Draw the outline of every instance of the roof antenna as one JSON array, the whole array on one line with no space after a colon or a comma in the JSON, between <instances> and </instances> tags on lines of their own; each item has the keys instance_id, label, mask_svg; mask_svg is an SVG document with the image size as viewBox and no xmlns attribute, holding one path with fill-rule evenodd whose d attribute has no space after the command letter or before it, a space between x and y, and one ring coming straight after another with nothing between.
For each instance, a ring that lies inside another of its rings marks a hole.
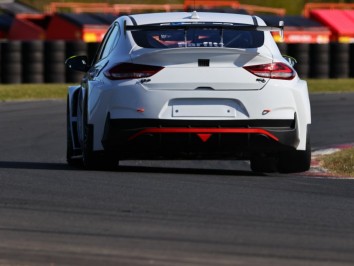
<instances>
[{"instance_id":1,"label":"roof antenna","mask_svg":"<svg viewBox=\"0 0 354 266\"><path fill-rule=\"evenodd\" d=\"M195 1L197 0L194 0L194 12L193 10L190 18L191 19L199 19L200 18L196 10L195 9Z\"/></svg>"},{"instance_id":2,"label":"roof antenna","mask_svg":"<svg viewBox=\"0 0 354 266\"><path fill-rule=\"evenodd\" d=\"M196 7L196 0L194 0L194 6L192 14L190 18L193 19L199 19L199 15L197 14Z\"/></svg>"},{"instance_id":3,"label":"roof antenna","mask_svg":"<svg viewBox=\"0 0 354 266\"><path fill-rule=\"evenodd\" d=\"M199 19L200 18L197 12L198 11L193 11L191 17L189 18L194 19Z\"/></svg>"}]
</instances>

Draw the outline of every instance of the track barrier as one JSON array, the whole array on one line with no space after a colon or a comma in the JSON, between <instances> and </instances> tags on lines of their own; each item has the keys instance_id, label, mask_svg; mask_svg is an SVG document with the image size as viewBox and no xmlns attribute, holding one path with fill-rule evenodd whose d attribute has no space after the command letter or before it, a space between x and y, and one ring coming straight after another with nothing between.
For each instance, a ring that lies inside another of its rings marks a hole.
<instances>
[{"instance_id":1,"label":"track barrier","mask_svg":"<svg viewBox=\"0 0 354 266\"><path fill-rule=\"evenodd\" d=\"M86 43L82 41L68 41L70 42L66 42L66 58L68 58L74 55L87 55L87 43ZM69 70L71 69L66 69L66 82L69 83L75 83L80 82L83 76L83 73L75 71Z\"/></svg>"},{"instance_id":2,"label":"track barrier","mask_svg":"<svg viewBox=\"0 0 354 266\"><path fill-rule=\"evenodd\" d=\"M44 63L43 65L44 59L44 43L41 41L27 41L22 43L22 83L44 83Z\"/></svg>"},{"instance_id":3,"label":"track barrier","mask_svg":"<svg viewBox=\"0 0 354 266\"><path fill-rule=\"evenodd\" d=\"M3 42L1 45L1 82L9 84L12 83L22 83L22 50L21 52L22 44L20 41L10 41L8 42Z\"/></svg>"},{"instance_id":4,"label":"track barrier","mask_svg":"<svg viewBox=\"0 0 354 266\"><path fill-rule=\"evenodd\" d=\"M58 41L46 41L44 44L44 65L45 69L44 74L44 79L46 83L66 83L66 69L64 64L66 57L66 42L60 40Z\"/></svg>"},{"instance_id":5,"label":"track barrier","mask_svg":"<svg viewBox=\"0 0 354 266\"><path fill-rule=\"evenodd\" d=\"M298 73L300 77L304 78L308 78L309 74L309 49L310 45L306 43L300 43L298 44L288 44L288 55L292 56L293 57L297 60L297 64L295 64L294 68Z\"/></svg>"},{"instance_id":6,"label":"track barrier","mask_svg":"<svg viewBox=\"0 0 354 266\"><path fill-rule=\"evenodd\" d=\"M347 43L331 43L330 46L330 77L333 78L348 78L349 76L349 60L350 56L349 51L349 44Z\"/></svg>"},{"instance_id":7,"label":"track barrier","mask_svg":"<svg viewBox=\"0 0 354 266\"><path fill-rule=\"evenodd\" d=\"M59 41L6 41L0 42L0 83L6 84L27 83L79 83L83 77L83 73L66 70L64 63L66 58L75 55L87 55L90 63L94 58L100 43L86 43L82 41ZM281 54L294 57L297 61L295 68L301 78L354 78L354 43L338 43L334 42L327 44L306 44L302 43L294 44L278 43Z\"/></svg>"},{"instance_id":8,"label":"track barrier","mask_svg":"<svg viewBox=\"0 0 354 266\"><path fill-rule=\"evenodd\" d=\"M329 58L330 53L329 55L330 48L329 44L310 44L309 57L309 64L310 68L309 75L310 78L329 78L330 63Z\"/></svg>"}]
</instances>

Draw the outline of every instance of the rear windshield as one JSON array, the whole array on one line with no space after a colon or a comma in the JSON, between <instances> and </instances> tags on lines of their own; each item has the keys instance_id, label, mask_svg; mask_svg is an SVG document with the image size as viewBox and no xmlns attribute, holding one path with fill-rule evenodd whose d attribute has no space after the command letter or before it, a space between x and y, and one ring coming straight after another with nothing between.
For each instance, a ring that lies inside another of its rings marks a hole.
<instances>
[{"instance_id":1,"label":"rear windshield","mask_svg":"<svg viewBox=\"0 0 354 266\"><path fill-rule=\"evenodd\" d=\"M213 29L192 29L185 30L174 30L152 31L147 30L145 31L132 31L133 38L138 45L145 48L176 48L181 47L217 47L240 48L257 48L263 45L264 41L264 33L260 31L227 30Z\"/></svg>"}]
</instances>

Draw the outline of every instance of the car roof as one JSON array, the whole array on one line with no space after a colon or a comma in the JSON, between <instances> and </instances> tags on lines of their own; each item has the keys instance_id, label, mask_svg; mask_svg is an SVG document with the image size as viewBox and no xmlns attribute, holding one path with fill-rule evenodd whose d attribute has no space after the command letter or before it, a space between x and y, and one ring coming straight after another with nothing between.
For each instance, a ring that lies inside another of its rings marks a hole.
<instances>
[{"instance_id":1,"label":"car roof","mask_svg":"<svg viewBox=\"0 0 354 266\"><path fill-rule=\"evenodd\" d=\"M138 25L152 24L157 23L182 22L214 22L235 23L255 25L255 18L259 25L265 25L264 21L258 17L248 15L225 13L201 12L196 13L199 18L192 18L192 12L166 12L164 13L150 13L144 14L128 15L132 19L127 19L127 24L131 26L134 22Z\"/></svg>"}]
</instances>

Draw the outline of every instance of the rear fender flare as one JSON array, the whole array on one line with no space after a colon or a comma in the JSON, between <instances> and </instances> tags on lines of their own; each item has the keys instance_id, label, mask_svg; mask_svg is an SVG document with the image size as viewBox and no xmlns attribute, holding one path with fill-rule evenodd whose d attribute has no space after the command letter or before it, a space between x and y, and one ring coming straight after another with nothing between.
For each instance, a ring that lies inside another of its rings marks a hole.
<instances>
[{"instance_id":1,"label":"rear fender flare","mask_svg":"<svg viewBox=\"0 0 354 266\"><path fill-rule=\"evenodd\" d=\"M74 134L77 134L78 130L76 130L72 127L75 125L75 122L77 126L78 118L78 114L77 110L78 104L78 100L80 90L80 86L70 86L68 89L68 94L67 99L68 103L69 123L72 141L73 144L74 142L74 148L81 148L80 142L79 144L77 140L79 136L74 136Z\"/></svg>"}]
</instances>

